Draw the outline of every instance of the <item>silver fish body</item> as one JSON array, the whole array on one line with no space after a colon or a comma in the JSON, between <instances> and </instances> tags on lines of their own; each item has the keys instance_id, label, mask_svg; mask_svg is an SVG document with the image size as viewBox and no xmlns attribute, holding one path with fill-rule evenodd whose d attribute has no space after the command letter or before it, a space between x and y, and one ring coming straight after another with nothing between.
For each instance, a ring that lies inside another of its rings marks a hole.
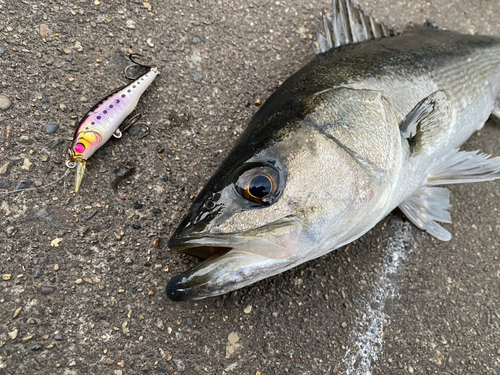
<instances>
[{"instance_id":1,"label":"silver fish body","mask_svg":"<svg viewBox=\"0 0 500 375\"><path fill-rule=\"evenodd\" d=\"M315 59L283 83L254 116L238 143L196 199L189 213L170 240L169 248L208 259L193 269L173 278L167 285L167 295L174 300L198 299L225 293L281 272L340 247L363 235L398 205L416 225L442 240L449 240L451 235L436 222L450 222L448 190L434 185L499 179L500 159L457 151L458 147L483 125L495 108L500 91L500 38L464 35L448 31L418 29L413 32L336 47L318 55Z\"/></svg>"}]
</instances>

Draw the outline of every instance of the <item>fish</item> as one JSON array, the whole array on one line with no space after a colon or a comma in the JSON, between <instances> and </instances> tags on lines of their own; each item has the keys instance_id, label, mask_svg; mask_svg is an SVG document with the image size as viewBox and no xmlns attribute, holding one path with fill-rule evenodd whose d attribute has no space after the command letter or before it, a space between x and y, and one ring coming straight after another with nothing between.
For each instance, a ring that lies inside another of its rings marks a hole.
<instances>
[{"instance_id":1,"label":"fish","mask_svg":"<svg viewBox=\"0 0 500 375\"><path fill-rule=\"evenodd\" d=\"M82 119L76 128L73 139L70 151L70 162L66 164L71 167L76 166L75 189L78 193L85 170L87 160L102 146L113 136L119 139L122 135L119 127L122 123L134 110L141 96L151 84L159 73L157 67L151 66L148 71L136 79L128 85L110 94L95 105Z\"/></svg>"},{"instance_id":2,"label":"fish","mask_svg":"<svg viewBox=\"0 0 500 375\"><path fill-rule=\"evenodd\" d=\"M195 199L189 211L170 238L168 245L171 250L205 259L195 267L170 279L166 286L166 295L173 301L194 300L224 294L285 271L346 245L360 237L398 207L413 224L441 241L450 241L452 236L440 223L451 223L449 190L442 185L490 181L500 178L500 158L477 152L460 151L460 146L492 116L500 116L500 37L469 35L438 29L431 23L400 33L370 17L348 0L334 0L331 14L323 13L324 34L318 31L315 58L285 81L258 110L229 154Z\"/></svg>"}]
</instances>

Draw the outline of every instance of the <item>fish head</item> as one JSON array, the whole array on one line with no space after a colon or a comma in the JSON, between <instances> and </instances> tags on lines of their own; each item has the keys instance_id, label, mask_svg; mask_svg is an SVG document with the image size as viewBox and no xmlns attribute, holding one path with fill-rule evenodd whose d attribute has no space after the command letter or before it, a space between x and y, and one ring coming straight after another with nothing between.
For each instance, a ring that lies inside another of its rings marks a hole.
<instances>
[{"instance_id":1,"label":"fish head","mask_svg":"<svg viewBox=\"0 0 500 375\"><path fill-rule=\"evenodd\" d=\"M196 267L171 279L166 288L167 296L173 300L197 299L223 294L284 271L351 241L360 235L367 223L375 220L371 216L376 205L380 209L385 203L387 195L387 184L368 161L357 155L338 139L332 140L332 134L326 134L317 111L323 110L317 102L312 112L296 114L299 120L281 119L286 123L271 134L255 135L268 131L272 124L250 126L229 155L195 200L190 210L169 241L169 249L206 259ZM362 117L368 114L358 111Z\"/></svg>"}]
</instances>

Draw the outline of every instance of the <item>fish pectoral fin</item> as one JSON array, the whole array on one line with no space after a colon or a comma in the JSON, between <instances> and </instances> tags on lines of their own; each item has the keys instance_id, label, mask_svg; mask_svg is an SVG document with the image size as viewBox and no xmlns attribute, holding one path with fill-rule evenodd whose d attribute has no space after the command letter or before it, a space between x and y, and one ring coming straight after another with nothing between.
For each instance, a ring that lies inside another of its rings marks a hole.
<instances>
[{"instance_id":1,"label":"fish pectoral fin","mask_svg":"<svg viewBox=\"0 0 500 375\"><path fill-rule=\"evenodd\" d=\"M433 186L437 185L478 182L500 179L500 157L491 157L478 151L467 152L456 149L446 155L442 159L437 161L430 171L426 186L421 187L398 206L404 213L416 226L441 240L446 241L451 240L451 234L440 226L437 222L451 223L451 217L447 209L451 207L449 200L450 193L448 189Z\"/></svg>"},{"instance_id":2,"label":"fish pectoral fin","mask_svg":"<svg viewBox=\"0 0 500 375\"><path fill-rule=\"evenodd\" d=\"M489 181L500 179L500 157L495 157L491 158L490 155L485 154L478 151L461 151L455 149L440 160L436 162L435 166L430 171L430 176L427 181L427 185L437 185L452 184L476 182Z\"/></svg>"},{"instance_id":3,"label":"fish pectoral fin","mask_svg":"<svg viewBox=\"0 0 500 375\"><path fill-rule=\"evenodd\" d=\"M445 188L423 186L402 202L399 207L408 218L419 228L426 231L433 236L442 241L449 241L451 238L451 234L436 222L451 223L451 217L447 209L451 207L449 200L450 191Z\"/></svg>"},{"instance_id":4,"label":"fish pectoral fin","mask_svg":"<svg viewBox=\"0 0 500 375\"><path fill-rule=\"evenodd\" d=\"M411 156L416 156L422 153L426 147L431 145L437 140L442 138L438 137L449 131L452 119L452 109L448 94L444 91L440 90L433 93L419 102L403 121L400 127L402 137L407 139L410 148Z\"/></svg>"}]
</instances>

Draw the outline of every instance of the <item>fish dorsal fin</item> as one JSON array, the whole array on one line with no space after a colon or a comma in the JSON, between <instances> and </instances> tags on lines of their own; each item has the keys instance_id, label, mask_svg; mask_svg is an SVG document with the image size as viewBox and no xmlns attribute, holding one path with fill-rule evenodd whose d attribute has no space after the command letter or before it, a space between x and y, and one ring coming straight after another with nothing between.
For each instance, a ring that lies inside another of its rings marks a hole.
<instances>
[{"instance_id":1,"label":"fish dorsal fin","mask_svg":"<svg viewBox=\"0 0 500 375\"><path fill-rule=\"evenodd\" d=\"M320 54L338 46L355 43L397 35L399 34L391 27L386 26L382 23L376 22L372 15L366 16L359 6L354 6L352 0L332 0L332 15L331 17L323 10L323 20L325 32L325 37L316 29L318 39L316 43L313 47L316 53Z\"/></svg>"},{"instance_id":2,"label":"fish dorsal fin","mask_svg":"<svg viewBox=\"0 0 500 375\"><path fill-rule=\"evenodd\" d=\"M418 103L410 113L406 117L400 126L401 135L408 140L411 156L417 156L428 146L437 140L439 135L448 132L452 121L452 114L451 102L446 92L442 91L436 91Z\"/></svg>"}]
</instances>

